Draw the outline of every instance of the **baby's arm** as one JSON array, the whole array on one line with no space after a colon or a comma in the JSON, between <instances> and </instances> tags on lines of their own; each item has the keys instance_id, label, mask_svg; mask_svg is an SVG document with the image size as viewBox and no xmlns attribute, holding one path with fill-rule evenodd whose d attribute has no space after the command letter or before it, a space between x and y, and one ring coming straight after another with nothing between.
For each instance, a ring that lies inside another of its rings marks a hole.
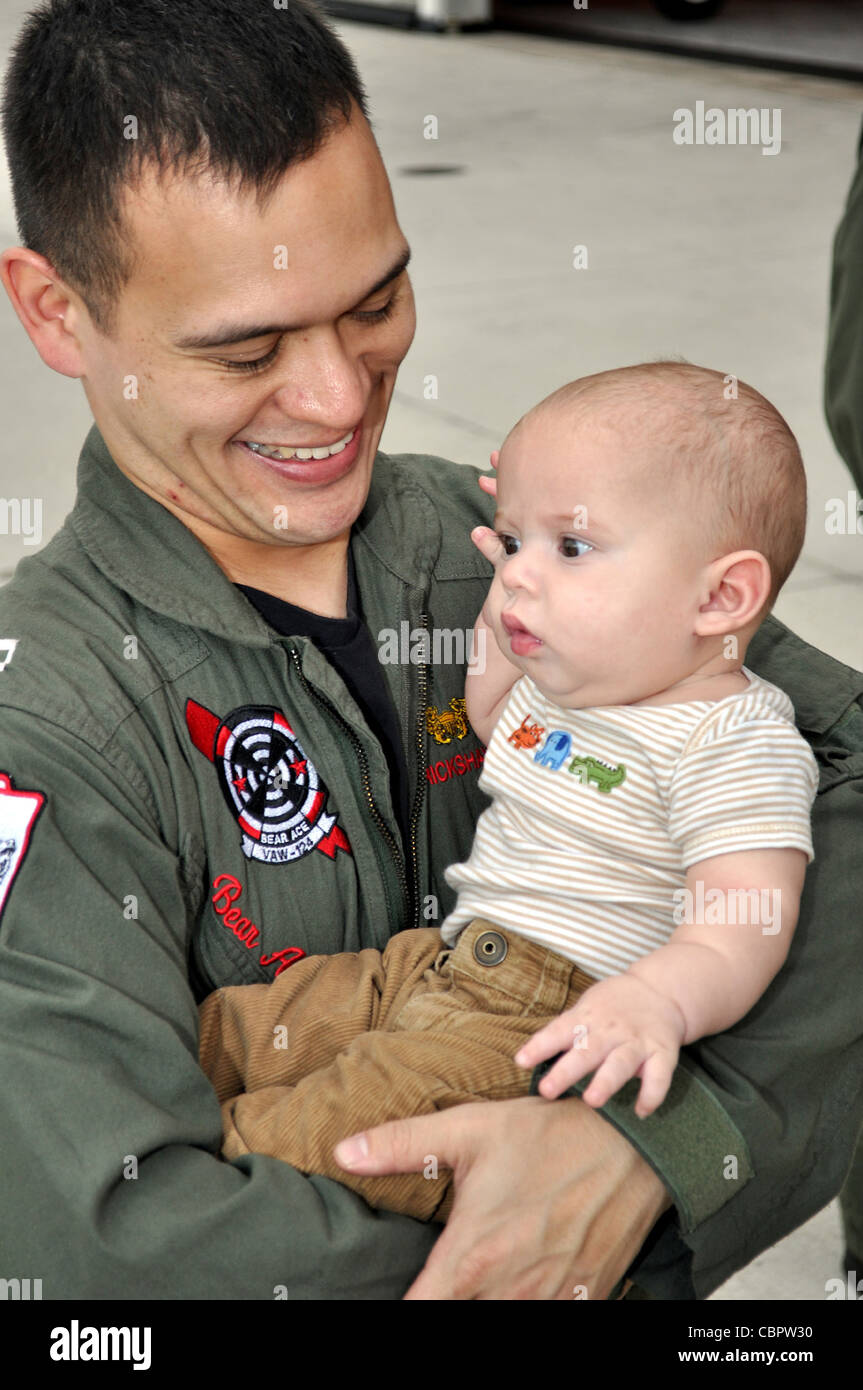
<instances>
[{"instance_id":1,"label":"baby's arm","mask_svg":"<svg viewBox=\"0 0 863 1390\"><path fill-rule=\"evenodd\" d=\"M684 921L675 931L667 945L633 963L628 972L676 1000L687 1024L682 1045L727 1029L747 1014L786 961L797 919L808 856L801 849L762 849L720 855L689 867L686 884L692 902L698 902L698 882L702 884L707 917L711 917L711 905L724 912L725 922L697 924ZM745 916L746 922L729 923L733 903L735 917Z\"/></svg>"},{"instance_id":2,"label":"baby's arm","mask_svg":"<svg viewBox=\"0 0 863 1390\"><path fill-rule=\"evenodd\" d=\"M492 625L492 605L495 601L493 584L475 625L473 646L478 659L469 666L465 686L466 711L471 726L484 744L488 744L492 731L504 708L514 685L521 675L521 670L507 658L498 645ZM500 558L500 545L493 531L487 527L478 527L471 533L473 541L487 558L494 562Z\"/></svg>"},{"instance_id":3,"label":"baby's arm","mask_svg":"<svg viewBox=\"0 0 863 1390\"><path fill-rule=\"evenodd\" d=\"M687 902L706 904L705 916L716 922L681 922L668 943L635 962L623 974L592 985L575 1007L534 1035L516 1056L517 1064L530 1067L566 1049L540 1085L540 1093L552 1099L593 1070L596 1074L581 1098L599 1108L633 1075L643 1078L635 1113L644 1118L665 1099L681 1046L726 1029L746 1015L785 962L796 925L807 859L803 851L787 848L752 850L720 855L691 866L686 875ZM729 923L733 903L738 924Z\"/></svg>"}]
</instances>

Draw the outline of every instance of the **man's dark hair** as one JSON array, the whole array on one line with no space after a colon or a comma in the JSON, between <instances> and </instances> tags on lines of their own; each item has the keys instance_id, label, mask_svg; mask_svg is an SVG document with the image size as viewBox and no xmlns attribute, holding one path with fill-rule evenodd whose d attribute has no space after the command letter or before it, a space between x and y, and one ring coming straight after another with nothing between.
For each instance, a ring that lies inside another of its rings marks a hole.
<instances>
[{"instance_id":1,"label":"man's dark hair","mask_svg":"<svg viewBox=\"0 0 863 1390\"><path fill-rule=\"evenodd\" d=\"M182 175L212 173L239 194L254 190L260 211L289 166L312 157L335 128L351 117L353 101L368 120L367 96L352 57L310 0L289 0L288 8L275 8L271 0L46 0L27 16L6 72L2 116L20 243L44 256L84 302L96 328L107 337L114 333L116 304L133 273L137 259L122 217L123 186L134 186L144 166ZM129 116L137 118L137 138L126 138Z\"/></svg>"}]
</instances>

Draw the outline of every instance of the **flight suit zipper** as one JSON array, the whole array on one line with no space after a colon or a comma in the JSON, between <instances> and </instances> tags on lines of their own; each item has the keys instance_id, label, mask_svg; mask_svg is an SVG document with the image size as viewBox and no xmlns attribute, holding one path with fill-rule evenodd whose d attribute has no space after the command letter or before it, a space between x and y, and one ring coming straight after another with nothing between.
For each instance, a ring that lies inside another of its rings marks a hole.
<instances>
[{"instance_id":1,"label":"flight suit zipper","mask_svg":"<svg viewBox=\"0 0 863 1390\"><path fill-rule=\"evenodd\" d=\"M375 802L365 749L351 727L332 702L310 685L304 674L299 654L295 647L290 647L290 653L302 686L324 708L348 736L356 751L364 790L373 819L392 852L407 907L407 921L417 927L421 925L419 915L419 861L417 851L417 830L425 792L426 758L424 734L426 718L426 699L428 692L428 677L425 661L420 665L420 696L416 727L416 746L419 775L409 823L411 876L409 881L405 869L404 856ZM424 629L428 632L428 613L420 613L420 621Z\"/></svg>"},{"instance_id":2,"label":"flight suit zipper","mask_svg":"<svg viewBox=\"0 0 863 1390\"><path fill-rule=\"evenodd\" d=\"M373 798L366 754L361 742L351 727L329 699L322 695L309 683L303 672L299 654L295 648L291 647L290 654L302 687L319 705L325 708L335 722L348 736L356 752L363 786L370 811L377 826L392 852L404 898L408 908L408 920L412 917L413 895L404 866L404 857Z\"/></svg>"},{"instance_id":3,"label":"flight suit zipper","mask_svg":"<svg viewBox=\"0 0 863 1390\"><path fill-rule=\"evenodd\" d=\"M416 746L419 774L412 812L409 824L413 898L411 905L414 923L418 928L421 924L420 915L419 874L417 844L417 830L424 797L427 765L426 754L425 732L427 705L427 665L424 661L420 667L420 695L416 731ZM428 617L424 611L420 616L421 625L427 633L428 627Z\"/></svg>"}]
</instances>

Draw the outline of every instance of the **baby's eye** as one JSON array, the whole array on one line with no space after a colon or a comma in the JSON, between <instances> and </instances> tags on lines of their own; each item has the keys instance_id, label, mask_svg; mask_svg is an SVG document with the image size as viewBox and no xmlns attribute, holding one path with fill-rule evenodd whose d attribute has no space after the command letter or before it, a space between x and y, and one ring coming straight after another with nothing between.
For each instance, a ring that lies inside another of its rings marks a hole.
<instances>
[{"instance_id":1,"label":"baby's eye","mask_svg":"<svg viewBox=\"0 0 863 1390\"><path fill-rule=\"evenodd\" d=\"M566 558L578 558L583 554L594 548L580 538L570 536L561 537L560 546L561 551ZM581 551L577 547L582 547Z\"/></svg>"},{"instance_id":2,"label":"baby's eye","mask_svg":"<svg viewBox=\"0 0 863 1390\"><path fill-rule=\"evenodd\" d=\"M497 536L507 556L511 556L517 553L520 543L515 537L506 533L497 532Z\"/></svg>"}]
</instances>

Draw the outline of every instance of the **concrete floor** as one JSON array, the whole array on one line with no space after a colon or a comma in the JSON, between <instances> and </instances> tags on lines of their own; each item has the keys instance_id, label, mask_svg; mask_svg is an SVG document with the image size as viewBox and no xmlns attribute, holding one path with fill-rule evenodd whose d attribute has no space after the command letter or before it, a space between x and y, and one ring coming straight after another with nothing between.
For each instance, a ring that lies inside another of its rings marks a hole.
<instances>
[{"instance_id":1,"label":"concrete floor","mask_svg":"<svg viewBox=\"0 0 863 1390\"><path fill-rule=\"evenodd\" d=\"M863 581L859 537L827 536L824 521L828 499L845 496L852 484L826 430L820 402L830 247L851 172L861 112L861 89L846 82L738 68L695 60L491 32L441 36L338 22L369 88L376 131L391 176L400 220L414 251L412 274L418 309L418 334L402 368L382 444L385 451L426 451L483 467L519 414L570 377L673 353L750 380L783 411L802 444L810 484L810 522L804 556L779 601L776 614L804 637L854 667L863 667ZM91 419L79 384L45 370L4 296L0 296L1 397L8 444L0 463L0 491L5 496L42 496L46 541L73 504L76 456ZM835 1203L720 1289L718 1299L823 1299L825 1279L835 1276L842 1251ZM718 106L779 107L782 112L782 153L766 158L754 147L677 147L671 137L673 110L699 101ZM2 61L30 3L4 0L0 37ZM18 243L6 177L0 179L0 241ZM29 548L16 537L0 537L0 578ZM423 380L431 372L440 380L438 401L423 399ZM572 247L587 245L589 269L572 269ZM438 117L438 140L423 139L424 117ZM431 166L456 166L456 172L433 172Z\"/></svg>"}]
</instances>

